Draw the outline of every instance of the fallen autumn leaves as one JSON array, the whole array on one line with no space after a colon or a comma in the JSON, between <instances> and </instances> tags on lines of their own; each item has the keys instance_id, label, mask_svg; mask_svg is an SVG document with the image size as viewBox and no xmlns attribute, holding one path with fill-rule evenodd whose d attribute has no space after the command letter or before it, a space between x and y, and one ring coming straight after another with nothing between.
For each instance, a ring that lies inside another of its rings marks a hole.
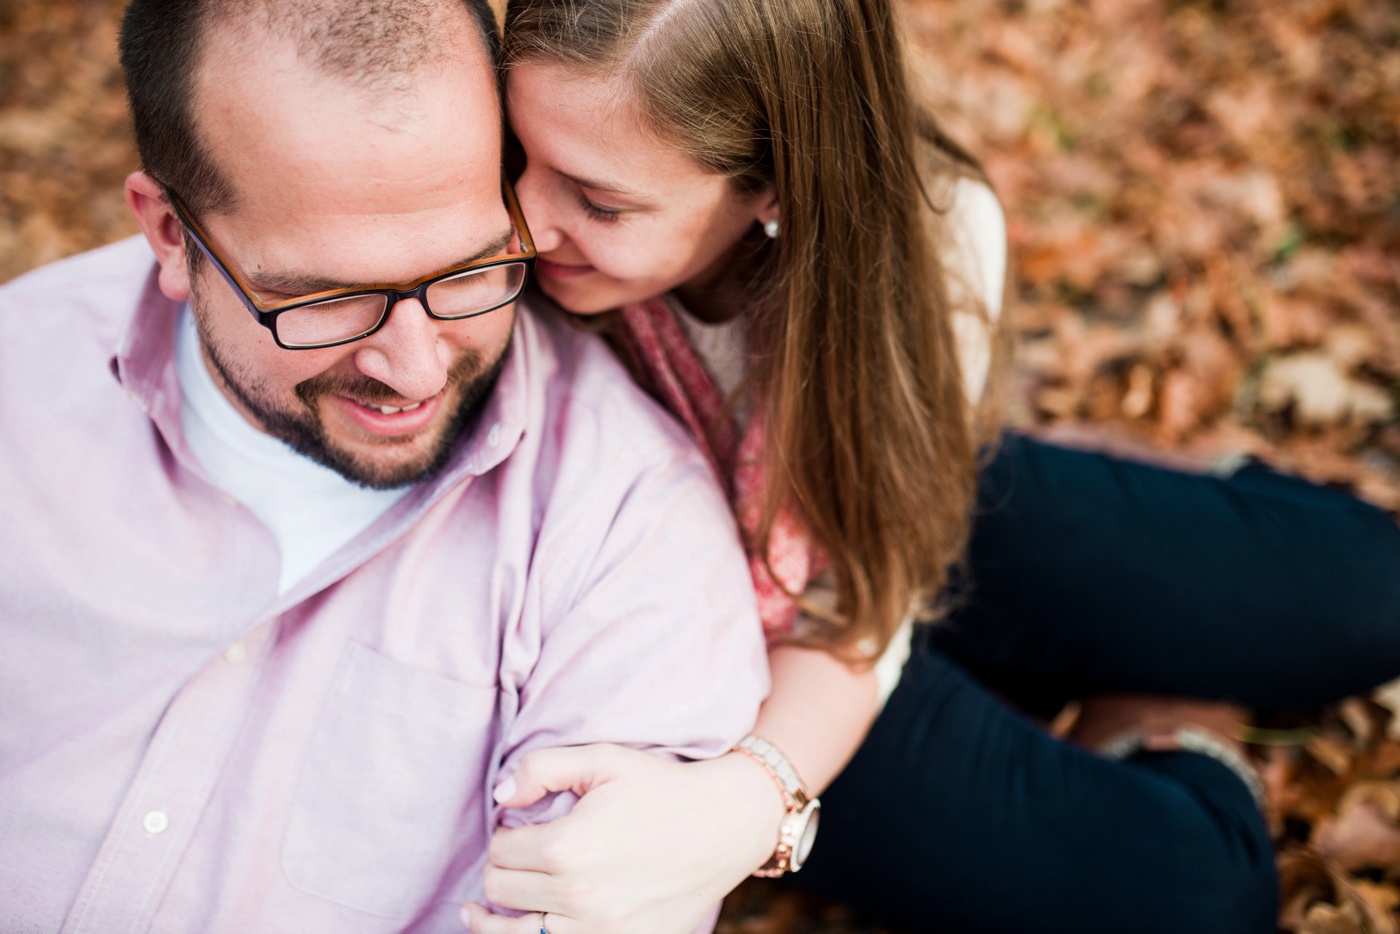
<instances>
[{"instance_id":1,"label":"fallen autumn leaves","mask_svg":"<svg viewBox=\"0 0 1400 934\"><path fill-rule=\"evenodd\" d=\"M1395 427L1400 355L1400 92L1400 26L1394 4L1379 2L1215 2L915 0L909 6L925 89L952 114L955 133L981 155L1011 212L1025 421L1087 421L1131 437L1209 454L1245 449L1322 480L1348 483L1393 510L1400 507L1400 438Z\"/></svg>"},{"instance_id":2,"label":"fallen autumn leaves","mask_svg":"<svg viewBox=\"0 0 1400 934\"><path fill-rule=\"evenodd\" d=\"M1400 7L1386 0L907 0L918 86L958 138L982 158L1008 209L1014 257L1011 319L1021 343L1012 421L1108 435L1204 458L1248 451L1318 480L1346 485L1394 512L1400 507ZM135 232L121 202L120 180L135 164L113 51L119 0L0 2L0 281L48 260ZM1281 925L1300 934L1396 933L1400 870L1400 689L1394 687L1287 734L1290 745L1256 747L1270 798L1285 892ZM841 913L752 883L731 899L720 930L733 934L876 931Z\"/></svg>"},{"instance_id":3,"label":"fallen autumn leaves","mask_svg":"<svg viewBox=\"0 0 1400 934\"><path fill-rule=\"evenodd\" d=\"M1247 451L1323 482L1344 484L1394 512L1400 508L1400 10L1392 3L1342 0L1187 2L1132 0L909 0L908 10L922 89L946 117L955 136L982 157L1011 217L1019 381L1012 418L1082 439L1086 427L1127 447L1145 443L1203 459ZM1301 934L1392 934L1400 897L1400 728L1400 689L1388 689L1285 736L1293 745L1256 747L1266 777L1284 887L1280 927ZM786 896L769 910L723 929L734 933L870 930Z\"/></svg>"}]
</instances>

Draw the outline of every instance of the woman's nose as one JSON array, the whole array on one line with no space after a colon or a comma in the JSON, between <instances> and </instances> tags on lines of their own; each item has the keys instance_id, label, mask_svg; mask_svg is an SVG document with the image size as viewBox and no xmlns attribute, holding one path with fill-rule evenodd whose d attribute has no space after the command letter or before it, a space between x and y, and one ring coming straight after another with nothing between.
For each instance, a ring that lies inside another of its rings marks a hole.
<instances>
[{"instance_id":1,"label":"woman's nose","mask_svg":"<svg viewBox=\"0 0 1400 934\"><path fill-rule=\"evenodd\" d=\"M538 253L545 254L554 251L564 243L565 236L555 221L558 215L553 198L557 197L545 183L542 172L533 170L527 165L514 186L519 203Z\"/></svg>"}]
</instances>

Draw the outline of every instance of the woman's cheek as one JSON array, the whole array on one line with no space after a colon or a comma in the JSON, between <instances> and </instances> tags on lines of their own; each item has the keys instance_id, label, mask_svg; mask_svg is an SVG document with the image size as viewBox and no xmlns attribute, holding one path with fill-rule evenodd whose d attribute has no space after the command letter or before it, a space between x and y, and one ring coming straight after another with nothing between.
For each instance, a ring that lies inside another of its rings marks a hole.
<instances>
[{"instance_id":1,"label":"woman's cheek","mask_svg":"<svg viewBox=\"0 0 1400 934\"><path fill-rule=\"evenodd\" d=\"M597 257L594 266L608 276L620 282L639 283L653 281L665 277L673 262L670 248L671 244L664 233L654 233L638 228L617 236L598 241L596 245L605 247L595 250Z\"/></svg>"}]
</instances>

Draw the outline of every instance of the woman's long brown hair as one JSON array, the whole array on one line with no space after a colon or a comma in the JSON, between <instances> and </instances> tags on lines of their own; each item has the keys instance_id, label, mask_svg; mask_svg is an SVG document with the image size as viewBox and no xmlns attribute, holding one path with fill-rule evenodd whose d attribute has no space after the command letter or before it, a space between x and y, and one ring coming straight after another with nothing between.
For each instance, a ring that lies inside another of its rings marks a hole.
<instances>
[{"instance_id":1,"label":"woman's long brown hair","mask_svg":"<svg viewBox=\"0 0 1400 934\"><path fill-rule=\"evenodd\" d=\"M786 507L801 519L829 562L838 593L835 608L810 608L825 623L807 642L868 659L885 647L905 617L937 593L963 548L975 482L974 430L952 335L950 303L940 256L938 202L950 179L980 173L913 105L907 87L899 28L889 0L510 0L505 19L505 65L536 59L567 65L586 75L620 75L659 135L748 193L772 186L779 200L781 236L772 242L757 232L740 246L728 284L742 293L751 346L750 386L765 407L767 503L754 545L763 554L775 514Z\"/></svg>"}]
</instances>

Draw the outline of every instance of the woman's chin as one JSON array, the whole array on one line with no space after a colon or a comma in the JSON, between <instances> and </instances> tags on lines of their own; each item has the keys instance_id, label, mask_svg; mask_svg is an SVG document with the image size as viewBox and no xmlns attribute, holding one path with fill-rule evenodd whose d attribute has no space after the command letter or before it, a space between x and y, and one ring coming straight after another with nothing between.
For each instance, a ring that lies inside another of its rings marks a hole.
<instances>
[{"instance_id":1,"label":"woman's chin","mask_svg":"<svg viewBox=\"0 0 1400 934\"><path fill-rule=\"evenodd\" d=\"M576 280L554 278L543 271L534 276L542 292L567 312L578 315L594 315L615 309L628 301L610 289L605 289Z\"/></svg>"}]
</instances>

